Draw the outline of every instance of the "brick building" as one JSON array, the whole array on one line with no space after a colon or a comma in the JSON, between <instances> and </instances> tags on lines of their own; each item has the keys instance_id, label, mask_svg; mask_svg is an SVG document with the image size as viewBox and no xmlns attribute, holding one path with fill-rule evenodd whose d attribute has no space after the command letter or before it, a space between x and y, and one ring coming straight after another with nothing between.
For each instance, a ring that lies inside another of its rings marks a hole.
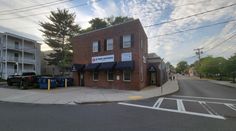
<instances>
[{"instance_id":1,"label":"brick building","mask_svg":"<svg viewBox=\"0 0 236 131\"><path fill-rule=\"evenodd\" d=\"M148 78L148 62L147 64L148 50L147 37L143 28L139 20L133 20L121 24L112 26L82 34L74 37L72 41L73 45L73 64L72 68L75 85L82 86L94 87L111 88L122 89L139 90L145 87L150 84L150 80L146 79Z\"/></svg>"}]
</instances>

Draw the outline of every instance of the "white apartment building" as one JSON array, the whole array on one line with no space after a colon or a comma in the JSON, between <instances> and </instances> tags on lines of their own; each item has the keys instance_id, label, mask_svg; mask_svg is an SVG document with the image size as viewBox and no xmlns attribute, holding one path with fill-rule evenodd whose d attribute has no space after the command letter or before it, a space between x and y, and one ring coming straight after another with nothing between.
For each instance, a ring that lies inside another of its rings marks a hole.
<instances>
[{"instance_id":1,"label":"white apartment building","mask_svg":"<svg viewBox=\"0 0 236 131\"><path fill-rule=\"evenodd\" d=\"M34 40L20 36L14 34L8 33L7 32L3 33L0 32L0 77L3 79L7 79L8 76L17 74L19 75L23 73L24 72L34 72L39 75L41 73L40 68L41 70L40 48L40 44L38 43Z\"/></svg>"}]
</instances>

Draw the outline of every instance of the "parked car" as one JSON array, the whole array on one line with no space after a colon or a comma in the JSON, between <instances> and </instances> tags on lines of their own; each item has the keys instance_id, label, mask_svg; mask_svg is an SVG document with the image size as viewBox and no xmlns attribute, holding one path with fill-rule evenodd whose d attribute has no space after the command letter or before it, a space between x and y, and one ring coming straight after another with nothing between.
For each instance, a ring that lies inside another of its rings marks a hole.
<instances>
[{"instance_id":1,"label":"parked car","mask_svg":"<svg viewBox=\"0 0 236 131\"><path fill-rule=\"evenodd\" d=\"M8 86L16 85L21 89L26 89L30 87L31 86L33 86L39 82L37 82L38 78L38 75L37 77L35 72L25 72L23 73L21 74L23 75L11 75L7 78L7 82Z\"/></svg>"}]
</instances>

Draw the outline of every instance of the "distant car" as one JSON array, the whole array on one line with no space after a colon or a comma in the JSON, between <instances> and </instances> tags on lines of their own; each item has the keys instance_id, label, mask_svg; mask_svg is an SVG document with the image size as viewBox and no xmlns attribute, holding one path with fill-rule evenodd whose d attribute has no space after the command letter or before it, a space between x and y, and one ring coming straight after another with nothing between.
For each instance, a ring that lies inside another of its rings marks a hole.
<instances>
[{"instance_id":1,"label":"distant car","mask_svg":"<svg viewBox=\"0 0 236 131\"><path fill-rule=\"evenodd\" d=\"M16 85L20 87L21 89L25 89L29 87L30 86L32 86L37 83L38 75L37 77L35 72L25 72L23 73L21 74L23 75L11 75L7 78L7 82L8 86Z\"/></svg>"}]
</instances>

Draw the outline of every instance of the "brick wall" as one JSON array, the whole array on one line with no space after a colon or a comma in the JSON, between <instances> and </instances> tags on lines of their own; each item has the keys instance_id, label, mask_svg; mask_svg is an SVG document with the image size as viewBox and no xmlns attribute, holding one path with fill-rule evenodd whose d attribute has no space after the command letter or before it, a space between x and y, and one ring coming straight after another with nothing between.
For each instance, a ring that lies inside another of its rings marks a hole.
<instances>
[{"instance_id":1,"label":"brick wall","mask_svg":"<svg viewBox=\"0 0 236 131\"><path fill-rule=\"evenodd\" d=\"M147 65L143 61L143 56L147 57L147 37L143 29L139 20L135 20L130 22L94 31L77 36L73 40L73 64L87 64L91 63L91 58L95 56L101 56L114 54L114 58L115 62L121 62L121 53L132 52L132 60L134 60L135 65L132 73L130 82L123 82L123 75L122 71L115 71L115 79L118 74L121 80L107 81L107 75L105 71L99 71L99 81L92 81L92 72L86 71L84 75L85 81L85 86L94 87L110 88L138 90L145 87L147 84ZM128 35L133 33L134 38L134 42L131 48L124 49L120 47L120 37L124 35ZM113 51L105 51L104 40L109 38L113 38ZM93 41L97 41L100 40L101 47L99 52L95 53L92 52L92 45ZM74 74L75 84L78 85L79 83L78 73L76 71ZM143 80L141 75L142 71L141 70L141 66L143 69ZM141 41L143 41L143 46L141 49Z\"/></svg>"}]
</instances>

